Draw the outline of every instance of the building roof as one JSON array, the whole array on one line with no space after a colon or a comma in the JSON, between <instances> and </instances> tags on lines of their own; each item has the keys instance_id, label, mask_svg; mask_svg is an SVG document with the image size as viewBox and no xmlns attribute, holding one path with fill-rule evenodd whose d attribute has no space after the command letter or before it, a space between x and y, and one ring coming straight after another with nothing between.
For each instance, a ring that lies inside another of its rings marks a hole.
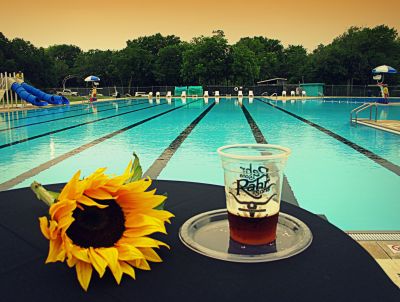
<instances>
[{"instance_id":1,"label":"building roof","mask_svg":"<svg viewBox=\"0 0 400 302\"><path fill-rule=\"evenodd\" d=\"M257 84L267 83L277 81L277 82L280 81L287 81L287 79L285 78L272 78L274 79L270 79L259 81L258 80Z\"/></svg>"}]
</instances>

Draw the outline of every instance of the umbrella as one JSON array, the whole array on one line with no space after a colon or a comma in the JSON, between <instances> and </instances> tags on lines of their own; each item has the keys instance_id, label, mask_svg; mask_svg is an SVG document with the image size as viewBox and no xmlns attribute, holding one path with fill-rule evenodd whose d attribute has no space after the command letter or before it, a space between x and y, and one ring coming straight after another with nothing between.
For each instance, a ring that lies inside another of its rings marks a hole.
<instances>
[{"instance_id":1,"label":"umbrella","mask_svg":"<svg viewBox=\"0 0 400 302\"><path fill-rule=\"evenodd\" d=\"M372 70L372 73L376 74L379 73L397 73L397 70L390 66L384 65L382 65L377 67Z\"/></svg>"},{"instance_id":2,"label":"umbrella","mask_svg":"<svg viewBox=\"0 0 400 302\"><path fill-rule=\"evenodd\" d=\"M100 81L100 78L96 76L91 75L91 76L86 77L84 80L84 81L89 82L93 82Z\"/></svg>"}]
</instances>

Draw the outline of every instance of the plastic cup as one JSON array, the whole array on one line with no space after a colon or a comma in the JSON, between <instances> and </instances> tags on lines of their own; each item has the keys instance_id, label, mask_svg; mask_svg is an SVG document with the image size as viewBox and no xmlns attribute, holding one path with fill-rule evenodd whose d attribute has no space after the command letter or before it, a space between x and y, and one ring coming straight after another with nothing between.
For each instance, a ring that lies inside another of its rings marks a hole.
<instances>
[{"instance_id":1,"label":"plastic cup","mask_svg":"<svg viewBox=\"0 0 400 302\"><path fill-rule=\"evenodd\" d=\"M249 245L263 245L275 242L277 225L279 215L281 195L283 179L283 172L287 159L291 152L289 148L276 145L262 144L238 144L220 147L217 151L221 158L224 171L224 178L230 235L231 239L242 244Z\"/></svg>"}]
</instances>

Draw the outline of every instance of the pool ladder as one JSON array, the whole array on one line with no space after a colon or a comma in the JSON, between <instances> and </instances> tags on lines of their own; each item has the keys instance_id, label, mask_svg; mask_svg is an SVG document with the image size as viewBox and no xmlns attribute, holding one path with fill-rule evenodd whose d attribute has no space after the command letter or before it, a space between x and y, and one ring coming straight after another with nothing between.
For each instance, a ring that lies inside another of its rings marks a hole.
<instances>
[{"instance_id":1,"label":"pool ladder","mask_svg":"<svg viewBox=\"0 0 400 302\"><path fill-rule=\"evenodd\" d=\"M369 120L372 120L372 107L375 107L375 121L377 121L378 109L377 103L363 103L363 104L357 107L350 112L350 121L351 125L356 124L357 124L358 120L358 114L368 108L370 109Z\"/></svg>"}]
</instances>

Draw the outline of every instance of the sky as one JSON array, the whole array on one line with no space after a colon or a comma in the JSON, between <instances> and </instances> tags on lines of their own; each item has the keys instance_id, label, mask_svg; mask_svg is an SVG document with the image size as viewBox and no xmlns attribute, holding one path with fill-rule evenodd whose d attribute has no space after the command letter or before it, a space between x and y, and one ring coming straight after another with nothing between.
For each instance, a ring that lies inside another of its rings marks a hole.
<instances>
[{"instance_id":1,"label":"sky","mask_svg":"<svg viewBox=\"0 0 400 302\"><path fill-rule=\"evenodd\" d=\"M198 1L186 0L100 0L96 1L86 0L20 0L9 5L10 9L2 13L0 19L0 30L9 40L18 37L29 41L36 46L46 47L57 44L71 44L79 46L84 50L93 49L109 49L116 50L124 48L127 40L158 33L178 36L185 41L189 41L194 37L202 35L211 35L213 30L220 29L224 31L229 43L233 44L242 37L263 36L281 41L284 46L292 45L303 45L310 52L320 44L328 44L336 37L343 33L351 26L368 27L384 24L400 32L400 0L335 0L331 1L317 0L286 0L282 1L258 0L204 0Z\"/></svg>"}]
</instances>

